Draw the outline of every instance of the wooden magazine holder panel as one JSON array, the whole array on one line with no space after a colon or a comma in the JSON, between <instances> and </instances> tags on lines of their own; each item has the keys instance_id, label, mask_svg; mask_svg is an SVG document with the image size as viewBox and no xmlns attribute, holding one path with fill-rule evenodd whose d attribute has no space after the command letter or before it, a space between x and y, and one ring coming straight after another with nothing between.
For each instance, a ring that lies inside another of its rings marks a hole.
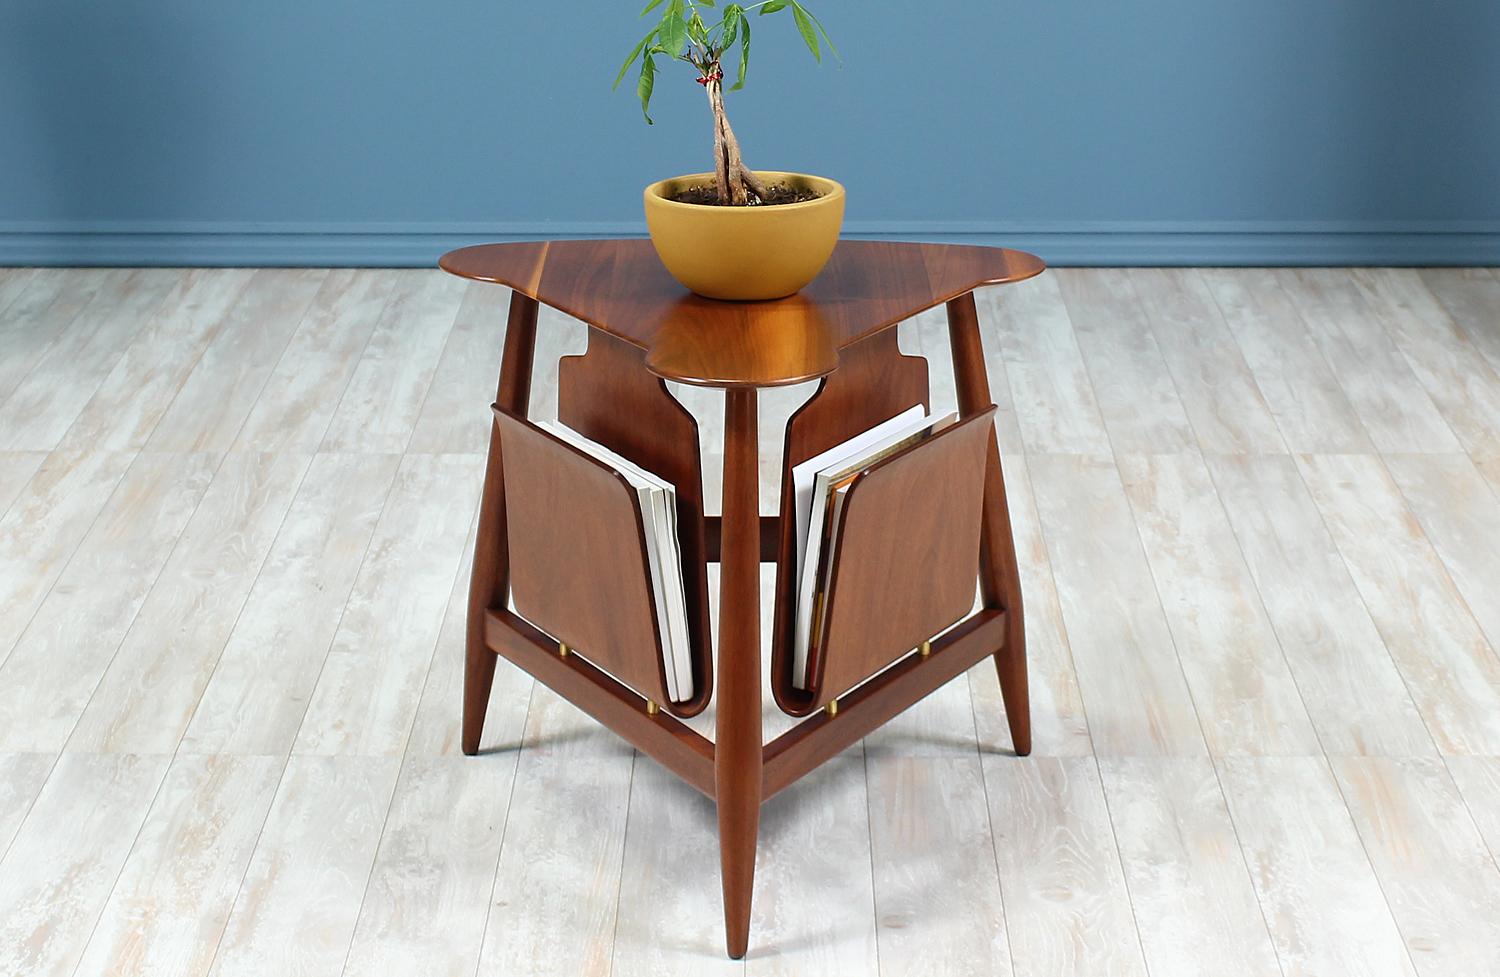
<instances>
[{"instance_id":1,"label":"wooden magazine holder panel","mask_svg":"<svg viewBox=\"0 0 1500 977\"><path fill-rule=\"evenodd\" d=\"M668 702L661 641L655 614L638 497L622 475L541 428L497 407L504 471L512 598L519 615L647 698L664 705Z\"/></svg>"},{"instance_id":2,"label":"wooden magazine holder panel","mask_svg":"<svg viewBox=\"0 0 1500 977\"><path fill-rule=\"evenodd\" d=\"M790 475L791 468L915 405L929 406L928 365L926 358L901 353L896 328L889 328L840 351L838 369L822 381L817 392L792 415L788 422L784 449L774 614L771 638L771 690L780 709L791 716L803 716L817 708L808 692L792 684L793 660L792 649L796 601L795 523Z\"/></svg>"},{"instance_id":3,"label":"wooden magazine holder panel","mask_svg":"<svg viewBox=\"0 0 1500 977\"><path fill-rule=\"evenodd\" d=\"M827 703L893 663L970 613L976 601L985 468L995 406L991 406L876 464L855 479L847 491L832 555L824 638L809 660L809 686L816 707Z\"/></svg>"},{"instance_id":4,"label":"wooden magazine holder panel","mask_svg":"<svg viewBox=\"0 0 1500 977\"><path fill-rule=\"evenodd\" d=\"M670 393L663 381L646 370L642 350L597 329L589 329L587 352L559 359L558 418L563 424L671 483L676 489L679 543L694 677L694 695L681 703L660 702L663 707L681 718L701 713L712 697L714 683L700 446L696 419Z\"/></svg>"}]
</instances>

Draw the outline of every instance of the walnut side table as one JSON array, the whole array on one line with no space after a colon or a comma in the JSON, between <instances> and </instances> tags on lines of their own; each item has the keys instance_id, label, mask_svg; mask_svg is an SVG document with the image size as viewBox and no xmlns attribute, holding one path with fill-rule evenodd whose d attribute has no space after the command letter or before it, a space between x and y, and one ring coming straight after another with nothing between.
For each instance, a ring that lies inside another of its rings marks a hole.
<instances>
[{"instance_id":1,"label":"walnut side table","mask_svg":"<svg viewBox=\"0 0 1500 977\"><path fill-rule=\"evenodd\" d=\"M1029 254L993 248L880 242L841 242L821 276L798 295L772 302L722 303L690 294L668 276L647 240L602 240L483 245L449 252L440 267L456 275L512 288L474 558L468 615L462 742L466 754L477 752L498 654L504 656L717 802L727 952L737 959L747 950L758 823L761 803L987 656L995 660L1015 752L1030 753L1030 727L1021 597L973 289L1034 277L1045 265ZM795 532L788 471L797 464L929 397L927 360L898 351L896 323L945 302L961 420L941 433L870 467L846 495L826 598L827 629L803 689L792 683ZM588 324L588 351L559 362L559 420L675 484L694 681L690 699L669 701L636 497L619 475L526 420L540 302ZM787 422L780 516L761 517L758 504L757 391L817 379L818 390ZM669 393L664 380L725 389L722 517L704 514L697 422ZM802 722L771 742L762 744L759 565L778 565L770 668L776 704ZM713 654L706 566L721 563L719 649ZM714 741L680 721L705 709L717 690Z\"/></svg>"}]
</instances>

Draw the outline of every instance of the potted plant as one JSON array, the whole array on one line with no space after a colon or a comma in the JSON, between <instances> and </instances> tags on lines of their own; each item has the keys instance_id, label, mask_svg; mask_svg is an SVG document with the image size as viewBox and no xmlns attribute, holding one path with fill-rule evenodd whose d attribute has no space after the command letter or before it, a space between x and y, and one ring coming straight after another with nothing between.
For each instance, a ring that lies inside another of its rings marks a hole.
<instances>
[{"instance_id":1,"label":"potted plant","mask_svg":"<svg viewBox=\"0 0 1500 977\"><path fill-rule=\"evenodd\" d=\"M837 52L819 20L798 0L765 0L716 6L716 0L650 0L640 16L660 10L660 20L630 52L615 81L616 89L634 64L640 63L637 91L648 125L658 57L684 62L696 71L696 82L703 86L712 116L714 170L655 182L644 190L645 211L651 239L666 268L678 281L699 294L713 298L742 300L779 298L798 291L818 274L836 246L844 208L844 188L830 179L797 173L751 170L745 163L724 107L725 57L735 58L736 79L730 90L743 88L749 63L752 12L757 18L786 11L814 58L820 61L823 43L836 58ZM718 18L711 23L703 18L705 8Z\"/></svg>"}]
</instances>

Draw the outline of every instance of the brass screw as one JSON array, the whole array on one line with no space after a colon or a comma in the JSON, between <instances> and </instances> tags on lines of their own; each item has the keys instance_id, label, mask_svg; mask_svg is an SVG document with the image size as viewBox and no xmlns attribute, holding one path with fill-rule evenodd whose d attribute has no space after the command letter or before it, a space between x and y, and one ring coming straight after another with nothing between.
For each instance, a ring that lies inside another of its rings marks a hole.
<instances>
[{"instance_id":1,"label":"brass screw","mask_svg":"<svg viewBox=\"0 0 1500 977\"><path fill-rule=\"evenodd\" d=\"M569 648L566 643L559 642L558 647L559 656L562 658L568 657L569 653Z\"/></svg>"},{"instance_id":2,"label":"brass screw","mask_svg":"<svg viewBox=\"0 0 1500 977\"><path fill-rule=\"evenodd\" d=\"M838 701L836 698L829 701L825 706L825 711L829 717L833 717L837 715L838 709Z\"/></svg>"},{"instance_id":3,"label":"brass screw","mask_svg":"<svg viewBox=\"0 0 1500 977\"><path fill-rule=\"evenodd\" d=\"M646 711L649 716L655 716L659 714L660 708L656 702L647 699L647 707Z\"/></svg>"},{"instance_id":4,"label":"brass screw","mask_svg":"<svg viewBox=\"0 0 1500 977\"><path fill-rule=\"evenodd\" d=\"M919 653L920 657L925 659L931 655L931 647L930 640L924 640L919 647Z\"/></svg>"}]
</instances>

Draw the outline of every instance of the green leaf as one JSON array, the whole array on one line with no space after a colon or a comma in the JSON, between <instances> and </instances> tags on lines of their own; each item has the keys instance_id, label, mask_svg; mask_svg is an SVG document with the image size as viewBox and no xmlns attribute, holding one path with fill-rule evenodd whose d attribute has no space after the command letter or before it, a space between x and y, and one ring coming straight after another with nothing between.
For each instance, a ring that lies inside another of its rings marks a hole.
<instances>
[{"instance_id":1,"label":"green leaf","mask_svg":"<svg viewBox=\"0 0 1500 977\"><path fill-rule=\"evenodd\" d=\"M798 30L816 61L821 62L821 55L816 31L813 23L806 11L794 0L790 0L792 14Z\"/></svg>"},{"instance_id":2,"label":"green leaf","mask_svg":"<svg viewBox=\"0 0 1500 977\"><path fill-rule=\"evenodd\" d=\"M612 86L612 90L616 90L633 63L643 52L656 34L656 29L653 29L637 44L623 64Z\"/></svg>"},{"instance_id":3,"label":"green leaf","mask_svg":"<svg viewBox=\"0 0 1500 977\"><path fill-rule=\"evenodd\" d=\"M743 88L745 83L750 52L750 26L748 21L741 12L740 19L740 25L742 32L740 36L740 57L736 81L730 90L738 90Z\"/></svg>"},{"instance_id":4,"label":"green leaf","mask_svg":"<svg viewBox=\"0 0 1500 977\"><path fill-rule=\"evenodd\" d=\"M803 6L802 10L815 24L830 52L834 55L835 59L841 62L842 60L841 56L820 20L809 10Z\"/></svg>"},{"instance_id":5,"label":"green leaf","mask_svg":"<svg viewBox=\"0 0 1500 977\"><path fill-rule=\"evenodd\" d=\"M705 6L711 8L716 7L715 0L695 0L695 2L700 3Z\"/></svg>"},{"instance_id":6,"label":"green leaf","mask_svg":"<svg viewBox=\"0 0 1500 977\"><path fill-rule=\"evenodd\" d=\"M788 0L771 0L760 8L760 16L774 13L786 8L789 5Z\"/></svg>"},{"instance_id":7,"label":"green leaf","mask_svg":"<svg viewBox=\"0 0 1500 977\"><path fill-rule=\"evenodd\" d=\"M716 46L719 51L727 50L734 42L738 34L739 23L743 18L742 9L735 4L729 4L724 8L720 26L721 32Z\"/></svg>"},{"instance_id":8,"label":"green leaf","mask_svg":"<svg viewBox=\"0 0 1500 977\"><path fill-rule=\"evenodd\" d=\"M648 54L643 58L637 88L637 93L640 99L643 113L648 125L655 124L649 115L648 108L654 86L655 65L652 57Z\"/></svg>"},{"instance_id":9,"label":"green leaf","mask_svg":"<svg viewBox=\"0 0 1500 977\"><path fill-rule=\"evenodd\" d=\"M663 2L663 0L651 0L641 12L639 16L642 17L649 13Z\"/></svg>"},{"instance_id":10,"label":"green leaf","mask_svg":"<svg viewBox=\"0 0 1500 977\"><path fill-rule=\"evenodd\" d=\"M675 57L682 53L688 38L688 25L684 18L681 0L672 0L659 28L659 42L669 55Z\"/></svg>"}]
</instances>

